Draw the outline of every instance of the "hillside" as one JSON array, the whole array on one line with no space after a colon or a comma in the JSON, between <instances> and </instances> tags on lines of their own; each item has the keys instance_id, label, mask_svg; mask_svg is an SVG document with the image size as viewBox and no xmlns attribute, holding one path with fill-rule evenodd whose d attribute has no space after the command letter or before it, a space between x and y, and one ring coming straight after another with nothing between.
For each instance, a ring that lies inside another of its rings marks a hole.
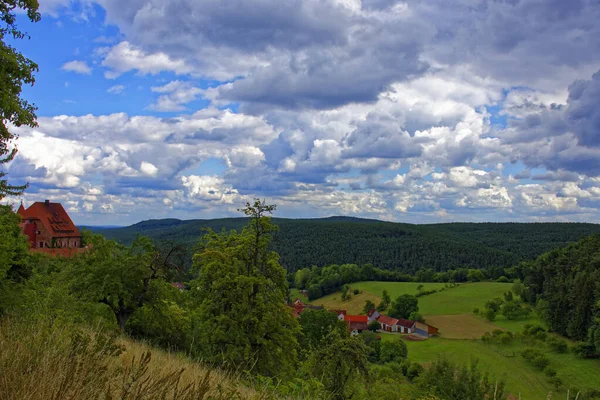
<instances>
[{"instance_id":1,"label":"hillside","mask_svg":"<svg viewBox=\"0 0 600 400\"><path fill-rule=\"evenodd\" d=\"M420 268L432 268L438 271L462 267L473 268L505 267L514 265L521 261L532 259L550 250L567 245L593 233L600 233L600 225L577 223L461 223L418 225L345 217L333 217L320 219L293 219L273 218L280 229L273 243L274 250L280 254L283 266L290 272L307 266L350 263L361 264L370 263L379 268L413 273ZM169 241L186 245L190 254L205 229L222 230L241 229L247 221L243 217L206 220L188 220L168 219L144 221L127 227L108 229L92 229L106 237L129 244L138 234L148 236L158 241Z\"/></svg>"}]
</instances>

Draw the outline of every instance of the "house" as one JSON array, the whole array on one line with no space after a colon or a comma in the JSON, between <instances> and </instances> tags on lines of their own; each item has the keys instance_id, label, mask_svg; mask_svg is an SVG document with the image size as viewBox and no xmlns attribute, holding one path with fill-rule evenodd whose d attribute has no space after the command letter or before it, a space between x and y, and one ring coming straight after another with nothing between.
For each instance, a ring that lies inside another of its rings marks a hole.
<instances>
[{"instance_id":1,"label":"house","mask_svg":"<svg viewBox=\"0 0 600 400\"><path fill-rule=\"evenodd\" d=\"M385 315L378 315L377 320L380 324L382 330L389 332L399 332L401 328L399 324L399 320Z\"/></svg>"},{"instance_id":2,"label":"house","mask_svg":"<svg viewBox=\"0 0 600 400\"><path fill-rule=\"evenodd\" d=\"M415 327L415 333L419 335L424 337L428 337L436 335L439 333L437 328L427 324L426 323L416 322Z\"/></svg>"},{"instance_id":3,"label":"house","mask_svg":"<svg viewBox=\"0 0 600 400\"><path fill-rule=\"evenodd\" d=\"M368 317L359 315L344 315L344 320L348 326L348 328L351 332L352 335L356 335L363 332L367 330L368 324Z\"/></svg>"},{"instance_id":4,"label":"house","mask_svg":"<svg viewBox=\"0 0 600 400\"><path fill-rule=\"evenodd\" d=\"M79 252L82 246L81 235L66 211L60 203L54 203L47 200L44 202L36 202L26 209L21 205L17 212L22 218L21 227L28 238L31 250L60 255L69 255Z\"/></svg>"},{"instance_id":5,"label":"house","mask_svg":"<svg viewBox=\"0 0 600 400\"><path fill-rule=\"evenodd\" d=\"M378 311L373 308L374 309L369 310L368 314L367 312L368 321L369 323L373 321L373 320L377 320L377 318L381 315Z\"/></svg>"},{"instance_id":6,"label":"house","mask_svg":"<svg viewBox=\"0 0 600 400\"><path fill-rule=\"evenodd\" d=\"M403 333L414 333L416 328L415 327L415 321L408 320L401 318L398 319L398 323L400 327L400 332Z\"/></svg>"},{"instance_id":7,"label":"house","mask_svg":"<svg viewBox=\"0 0 600 400\"><path fill-rule=\"evenodd\" d=\"M339 320L344 321L344 316L348 314L347 313L346 310L337 309L339 310L333 309L335 310L329 310L337 315Z\"/></svg>"}]
</instances>

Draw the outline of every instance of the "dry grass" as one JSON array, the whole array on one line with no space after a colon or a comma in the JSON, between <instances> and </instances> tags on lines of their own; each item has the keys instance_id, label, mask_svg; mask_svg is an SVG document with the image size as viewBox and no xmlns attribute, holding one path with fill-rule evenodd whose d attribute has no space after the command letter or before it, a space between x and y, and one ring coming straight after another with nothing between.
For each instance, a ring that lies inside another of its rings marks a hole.
<instances>
[{"instance_id":1,"label":"dry grass","mask_svg":"<svg viewBox=\"0 0 600 400\"><path fill-rule=\"evenodd\" d=\"M3 400L114 399L128 400L173 399L191 400L262 399L272 397L237 384L235 378L190 361L181 356L150 348L142 344L123 339L116 342L108 335L98 332L90 332L71 327L58 327L48 323L22 323L4 319L0 321L0 396Z\"/></svg>"},{"instance_id":2,"label":"dry grass","mask_svg":"<svg viewBox=\"0 0 600 400\"><path fill-rule=\"evenodd\" d=\"M471 314L462 314L458 315L428 315L424 316L426 322L429 324L438 328L441 337L449 339L480 339L483 334L500 328L492 323L479 318Z\"/></svg>"},{"instance_id":3,"label":"dry grass","mask_svg":"<svg viewBox=\"0 0 600 400\"><path fill-rule=\"evenodd\" d=\"M315 300L311 302L311 304L324 306L327 309L342 309L346 310L348 314L354 315L363 314L363 309L367 300L371 300L376 305L381 302L381 298L378 296L368 292L364 291L355 296L353 293L350 300L342 302L341 297L341 293L337 292ZM352 286L349 292L352 293Z\"/></svg>"}]
</instances>

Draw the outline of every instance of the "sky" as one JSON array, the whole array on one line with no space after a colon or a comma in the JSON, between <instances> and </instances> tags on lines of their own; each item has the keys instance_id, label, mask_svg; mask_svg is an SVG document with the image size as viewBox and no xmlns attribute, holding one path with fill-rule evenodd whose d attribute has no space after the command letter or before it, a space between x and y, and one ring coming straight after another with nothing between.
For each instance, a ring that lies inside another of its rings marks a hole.
<instances>
[{"instance_id":1,"label":"sky","mask_svg":"<svg viewBox=\"0 0 600 400\"><path fill-rule=\"evenodd\" d=\"M31 38L10 43L40 65L34 86L24 88L23 97L37 105L38 128L16 127L18 155L6 168L10 184L30 183L25 195L8 200L26 205L47 199L63 203L76 224L125 225L153 218L212 218L242 215L236 210L257 197L277 206L276 216L300 218L345 215L411 223L437 223L459 221L564 221L600 223L600 5L599 0L287 0L39 0L43 19L34 25L19 14L18 24Z\"/></svg>"}]
</instances>

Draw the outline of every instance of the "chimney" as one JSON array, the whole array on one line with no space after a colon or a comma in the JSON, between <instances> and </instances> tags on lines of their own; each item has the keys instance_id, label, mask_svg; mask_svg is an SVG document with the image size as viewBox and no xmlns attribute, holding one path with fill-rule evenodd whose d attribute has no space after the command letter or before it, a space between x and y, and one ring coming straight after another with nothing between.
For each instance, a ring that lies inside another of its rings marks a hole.
<instances>
[{"instance_id":1,"label":"chimney","mask_svg":"<svg viewBox=\"0 0 600 400\"><path fill-rule=\"evenodd\" d=\"M45 200L45 205L48 206L49 206L50 202L49 200Z\"/></svg>"}]
</instances>

